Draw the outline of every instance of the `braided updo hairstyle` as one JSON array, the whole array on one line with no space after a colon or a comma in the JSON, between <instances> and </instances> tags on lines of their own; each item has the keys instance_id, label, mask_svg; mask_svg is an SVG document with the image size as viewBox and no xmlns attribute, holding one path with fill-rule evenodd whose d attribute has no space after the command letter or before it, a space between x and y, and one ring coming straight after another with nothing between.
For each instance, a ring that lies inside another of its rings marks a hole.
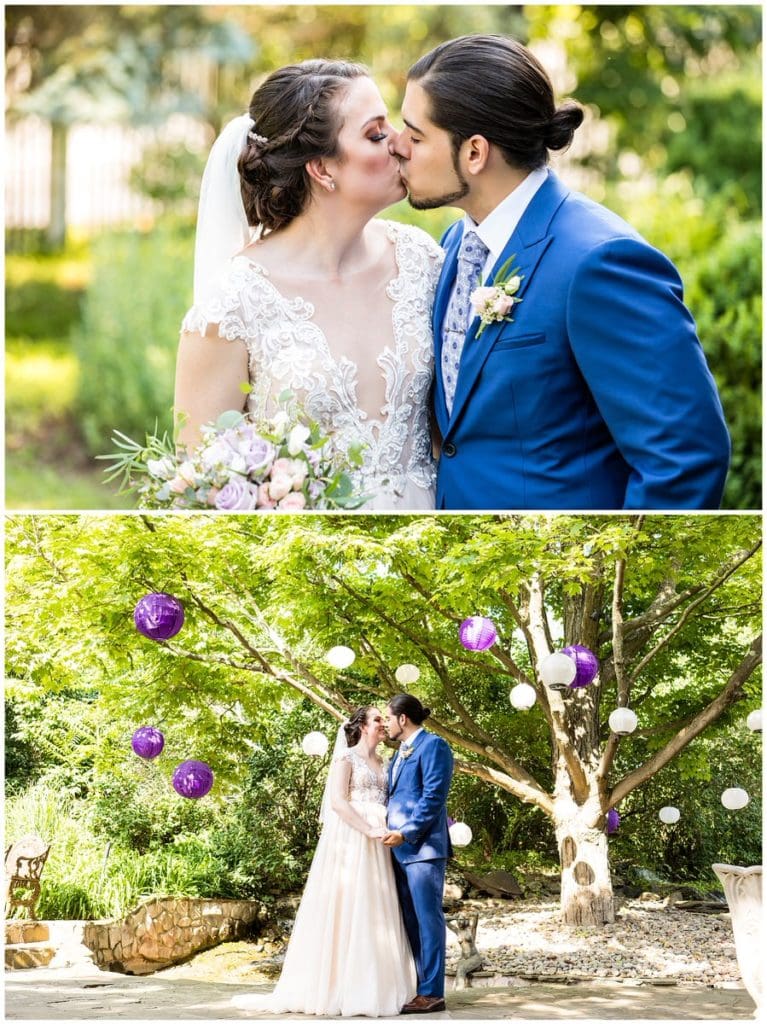
<instances>
[{"instance_id":1,"label":"braided updo hairstyle","mask_svg":"<svg viewBox=\"0 0 767 1024\"><path fill-rule=\"evenodd\" d=\"M368 70L361 65L341 60L312 59L280 68L271 74L256 90L250 102L249 113L254 123L238 162L243 203L249 224L271 232L286 225L304 210L310 194L310 180L304 165L315 158L338 156L338 136L341 126L338 99L350 80L368 75Z\"/></svg>"},{"instance_id":2,"label":"braided updo hairstyle","mask_svg":"<svg viewBox=\"0 0 767 1024\"><path fill-rule=\"evenodd\" d=\"M348 747L354 747L359 741L362 729L367 723L367 718L370 711L375 709L371 706L361 706L356 709L350 717L349 721L344 724L344 730Z\"/></svg>"}]
</instances>

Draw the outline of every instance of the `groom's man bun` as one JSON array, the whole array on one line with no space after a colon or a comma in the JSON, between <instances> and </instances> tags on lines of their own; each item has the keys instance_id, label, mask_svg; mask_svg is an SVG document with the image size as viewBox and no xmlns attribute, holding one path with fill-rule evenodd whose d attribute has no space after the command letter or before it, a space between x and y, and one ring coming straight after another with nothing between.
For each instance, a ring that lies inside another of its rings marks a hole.
<instances>
[{"instance_id":1,"label":"groom's man bun","mask_svg":"<svg viewBox=\"0 0 767 1024\"><path fill-rule=\"evenodd\" d=\"M387 703L395 716L406 715L415 725L419 725L429 717L431 713L431 709L422 705L420 701L415 697L409 694L400 693L392 697Z\"/></svg>"},{"instance_id":2,"label":"groom's man bun","mask_svg":"<svg viewBox=\"0 0 767 1024\"><path fill-rule=\"evenodd\" d=\"M468 35L444 42L418 60L409 71L408 78L418 82L430 99L430 117L434 124L448 132L456 155L463 141L475 134L481 135L499 148L509 166L530 171L547 165L549 149L561 150L571 143L575 131L583 119L582 107L570 100L556 108L551 82L545 70L531 51L515 40L498 35Z\"/></svg>"}]
</instances>

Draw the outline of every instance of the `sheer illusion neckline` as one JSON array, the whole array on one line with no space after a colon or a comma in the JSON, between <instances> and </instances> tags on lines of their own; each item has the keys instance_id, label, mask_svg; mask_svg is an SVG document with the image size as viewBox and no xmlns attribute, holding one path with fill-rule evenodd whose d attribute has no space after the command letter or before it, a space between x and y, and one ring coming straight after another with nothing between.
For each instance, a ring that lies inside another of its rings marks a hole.
<instances>
[{"instance_id":1,"label":"sheer illusion neckline","mask_svg":"<svg viewBox=\"0 0 767 1024\"><path fill-rule=\"evenodd\" d=\"M356 757L365 767L371 775L377 781L382 784L386 782L386 771L384 766L382 765L380 772L372 769L366 759L356 751L350 748L349 753Z\"/></svg>"},{"instance_id":2,"label":"sheer illusion neckline","mask_svg":"<svg viewBox=\"0 0 767 1024\"><path fill-rule=\"evenodd\" d=\"M404 244L403 234L397 231L396 221L385 223L387 240L393 245L396 275L387 282L385 292L393 307L392 323L394 350L389 342L380 350L375 359L384 387L383 405L379 408L377 414L371 414L359 405L358 387L360 376L360 362L347 355L336 356L331 350L327 335L315 318L316 309L314 303L297 294L288 298L274 283L268 268L244 253L234 256L232 263L242 262L253 272L258 275L265 286L272 291L274 299L280 303L292 319L301 320L310 325L321 348L321 356L324 363L330 367L335 378L343 377L348 379L345 368L352 368L353 398L359 423L365 422L369 430L376 428L379 436L393 411L392 394L392 382L387 371L392 359L403 360L407 354L407 340L395 329L397 303L401 301L400 282L403 274L404 254L400 247Z\"/></svg>"}]
</instances>

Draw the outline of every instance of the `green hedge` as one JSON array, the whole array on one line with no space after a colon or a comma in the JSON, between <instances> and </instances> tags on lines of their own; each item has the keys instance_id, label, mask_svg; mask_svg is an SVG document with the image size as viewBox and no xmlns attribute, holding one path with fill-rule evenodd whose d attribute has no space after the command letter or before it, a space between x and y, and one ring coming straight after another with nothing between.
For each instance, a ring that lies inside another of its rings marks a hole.
<instances>
[{"instance_id":1,"label":"green hedge","mask_svg":"<svg viewBox=\"0 0 767 1024\"><path fill-rule=\"evenodd\" d=\"M180 323L192 299L193 240L190 231L159 229L148 235L107 235L94 243L94 273L83 304L81 324L74 331L73 344L81 368L76 411L90 452L95 455L111 449L110 439L114 428L138 439L157 424L160 430L171 428L175 359Z\"/></svg>"}]
</instances>

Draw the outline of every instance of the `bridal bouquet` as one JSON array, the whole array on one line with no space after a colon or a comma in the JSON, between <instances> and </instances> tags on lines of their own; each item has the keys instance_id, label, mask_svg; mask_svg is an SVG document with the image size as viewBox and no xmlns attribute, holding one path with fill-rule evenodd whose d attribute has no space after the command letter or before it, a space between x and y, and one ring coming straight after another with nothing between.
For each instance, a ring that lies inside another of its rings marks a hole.
<instances>
[{"instance_id":1,"label":"bridal bouquet","mask_svg":"<svg viewBox=\"0 0 767 1024\"><path fill-rule=\"evenodd\" d=\"M341 455L315 423L283 407L273 418L258 426L242 413L230 410L202 429L203 442L190 453L167 435L147 435L144 446L116 430L113 439L118 451L97 457L111 461L105 480L121 479L120 493L136 493L140 507L155 509L217 509L223 511L330 509L358 508L368 497L355 492L349 470L362 465L361 446ZM280 396L281 404L287 406L292 396L287 393Z\"/></svg>"}]
</instances>

